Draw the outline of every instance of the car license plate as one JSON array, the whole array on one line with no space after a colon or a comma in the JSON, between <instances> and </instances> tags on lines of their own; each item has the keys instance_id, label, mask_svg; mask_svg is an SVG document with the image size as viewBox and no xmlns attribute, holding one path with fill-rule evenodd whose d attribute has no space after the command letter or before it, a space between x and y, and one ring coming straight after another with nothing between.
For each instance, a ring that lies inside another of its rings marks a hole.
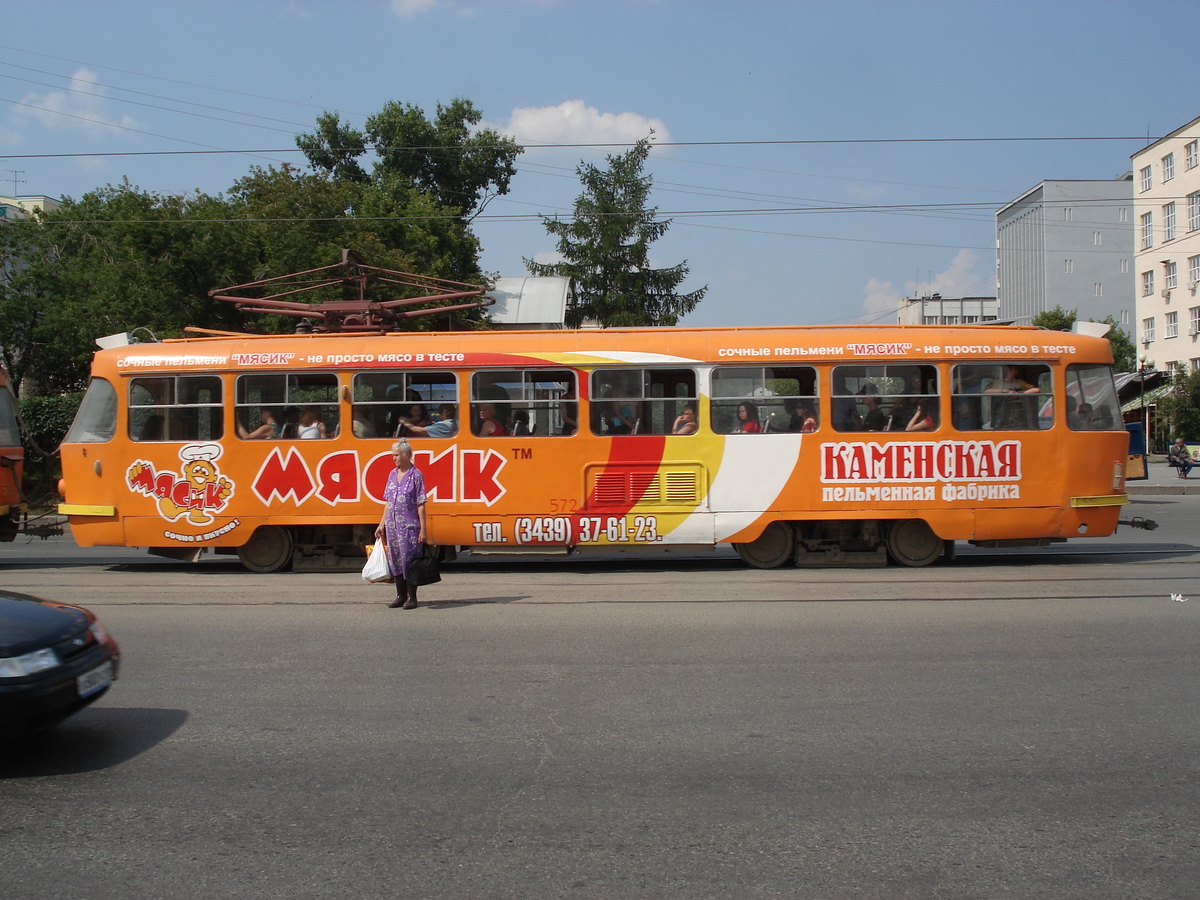
<instances>
[{"instance_id":1,"label":"car license plate","mask_svg":"<svg viewBox=\"0 0 1200 900\"><path fill-rule=\"evenodd\" d=\"M88 697L112 683L114 679L114 663L110 660L96 668L77 677L77 687L78 695L82 698Z\"/></svg>"}]
</instances>

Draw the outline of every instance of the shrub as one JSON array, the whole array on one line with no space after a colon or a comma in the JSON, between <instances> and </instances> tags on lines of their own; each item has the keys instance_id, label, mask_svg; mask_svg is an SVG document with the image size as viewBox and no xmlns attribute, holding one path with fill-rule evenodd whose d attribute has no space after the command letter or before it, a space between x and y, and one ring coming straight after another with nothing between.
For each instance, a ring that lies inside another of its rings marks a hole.
<instances>
[{"instance_id":1,"label":"shrub","mask_svg":"<svg viewBox=\"0 0 1200 900\"><path fill-rule=\"evenodd\" d=\"M61 476L61 468L57 448L68 431L82 398L82 393L70 393L57 396L24 398L19 401L20 414L25 427L21 433L25 454L23 489L27 501L32 505L53 503L57 482Z\"/></svg>"}]
</instances>

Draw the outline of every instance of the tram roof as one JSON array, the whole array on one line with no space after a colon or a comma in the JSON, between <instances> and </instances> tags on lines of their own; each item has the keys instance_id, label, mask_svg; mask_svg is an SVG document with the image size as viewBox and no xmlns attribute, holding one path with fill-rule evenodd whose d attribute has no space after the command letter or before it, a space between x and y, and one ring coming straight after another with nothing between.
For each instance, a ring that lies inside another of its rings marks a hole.
<instances>
[{"instance_id":1,"label":"tram roof","mask_svg":"<svg viewBox=\"0 0 1200 900\"><path fill-rule=\"evenodd\" d=\"M729 365L763 364L777 367L825 362L897 364L919 360L1045 360L1078 358L1090 362L1110 362L1112 353L1104 339L1028 326L824 325L812 326L697 328L625 328L527 331L399 332L386 334L290 334L272 335L210 334L107 349L97 354L97 362L116 360L117 368L131 375L134 371L269 368L431 367L635 365L714 362Z\"/></svg>"}]
</instances>

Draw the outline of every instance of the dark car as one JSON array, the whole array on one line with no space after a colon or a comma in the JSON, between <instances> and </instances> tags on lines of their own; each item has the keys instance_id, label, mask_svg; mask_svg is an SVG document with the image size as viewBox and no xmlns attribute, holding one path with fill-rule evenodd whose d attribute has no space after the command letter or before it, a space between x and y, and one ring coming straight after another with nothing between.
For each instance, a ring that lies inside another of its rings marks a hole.
<instances>
[{"instance_id":1,"label":"dark car","mask_svg":"<svg viewBox=\"0 0 1200 900\"><path fill-rule=\"evenodd\" d=\"M94 614L84 608L0 589L0 741L52 725L100 698L117 678L120 658L120 649Z\"/></svg>"}]
</instances>

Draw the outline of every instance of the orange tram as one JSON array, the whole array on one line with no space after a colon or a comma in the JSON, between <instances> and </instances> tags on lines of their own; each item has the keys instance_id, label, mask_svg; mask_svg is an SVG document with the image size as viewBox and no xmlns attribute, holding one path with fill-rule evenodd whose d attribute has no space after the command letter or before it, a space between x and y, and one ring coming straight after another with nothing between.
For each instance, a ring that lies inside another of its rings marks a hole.
<instances>
[{"instance_id":1,"label":"orange tram","mask_svg":"<svg viewBox=\"0 0 1200 900\"><path fill-rule=\"evenodd\" d=\"M21 490L24 453L18 428L17 402L9 384L7 371L0 367L0 541L13 541L19 530L21 519L26 510Z\"/></svg>"},{"instance_id":2,"label":"orange tram","mask_svg":"<svg viewBox=\"0 0 1200 900\"><path fill-rule=\"evenodd\" d=\"M346 556L359 561L380 517L393 440L407 435L427 483L430 537L448 557L458 551L519 554L621 549L692 550L730 543L750 566L900 564L920 567L952 554L955 540L987 546L1033 546L1114 532L1124 495L1128 439L1121 423L1107 340L1035 328L986 325L656 329L197 337L102 350L95 355L90 386L61 449L63 512L81 546L137 546L173 558L196 559L204 549L235 554L253 572L343 567Z\"/></svg>"}]
</instances>

